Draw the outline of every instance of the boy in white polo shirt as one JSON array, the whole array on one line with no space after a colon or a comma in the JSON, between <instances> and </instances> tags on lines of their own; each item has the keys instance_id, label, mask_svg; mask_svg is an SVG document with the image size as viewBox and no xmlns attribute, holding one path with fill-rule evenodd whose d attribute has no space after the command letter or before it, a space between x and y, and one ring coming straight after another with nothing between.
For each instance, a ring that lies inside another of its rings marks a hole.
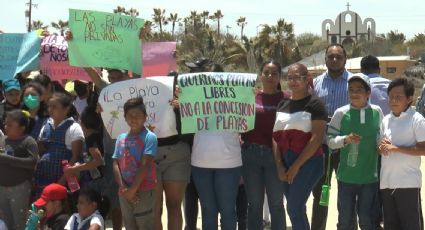
<instances>
[{"instance_id":1,"label":"boy in white polo shirt","mask_svg":"<svg viewBox=\"0 0 425 230\"><path fill-rule=\"evenodd\" d=\"M420 191L422 178L420 168L421 156L425 154L425 118L411 107L414 93L414 85L405 78L397 78L390 83L388 87L389 102L391 113L384 117L380 127L381 137L379 148L382 157L381 164L380 187L382 194L384 217L384 229L406 229L413 230L418 229L423 229L423 220L421 208Z\"/></svg>"}]
</instances>

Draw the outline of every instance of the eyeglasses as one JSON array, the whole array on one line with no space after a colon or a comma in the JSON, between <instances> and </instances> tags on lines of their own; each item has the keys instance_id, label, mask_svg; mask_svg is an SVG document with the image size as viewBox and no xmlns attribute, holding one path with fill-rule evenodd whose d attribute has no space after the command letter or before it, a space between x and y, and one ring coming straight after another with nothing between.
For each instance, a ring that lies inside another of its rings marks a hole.
<instances>
[{"instance_id":1,"label":"eyeglasses","mask_svg":"<svg viewBox=\"0 0 425 230\"><path fill-rule=\"evenodd\" d=\"M288 76L287 78L287 82L288 81L300 82L305 79L305 76Z\"/></svg>"}]
</instances>

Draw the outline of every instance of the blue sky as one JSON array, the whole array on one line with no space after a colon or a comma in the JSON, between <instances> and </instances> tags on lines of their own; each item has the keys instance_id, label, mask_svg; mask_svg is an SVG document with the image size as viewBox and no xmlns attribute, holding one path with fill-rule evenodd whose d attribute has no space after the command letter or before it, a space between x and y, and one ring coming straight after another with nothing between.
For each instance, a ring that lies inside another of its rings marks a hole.
<instances>
[{"instance_id":1,"label":"blue sky","mask_svg":"<svg viewBox=\"0 0 425 230\"><path fill-rule=\"evenodd\" d=\"M33 0L33 3L39 5L33 9L33 20L40 20L47 24L60 19L67 20L69 8L94 10L111 12L118 5L128 8L132 7L139 10L141 18L151 19L154 7L165 9L168 16L170 12L177 13L181 17L187 17L193 9L199 12L206 10L213 12L220 8L224 16L221 26L223 32L226 25L231 26L230 32L236 35L240 35L240 30L235 21L241 16L245 16L248 23L245 30L247 35L252 36L256 34L258 24L275 24L279 18L283 18L287 21L294 23L295 33L312 32L321 36L321 22L328 18L334 20L339 13L346 10L347 1L329 0L270 0L266 1L250 0L214 0L210 1L200 0L149 0ZM419 33L425 33L425 8L422 0L410 0L406 1L394 0L358 0L350 2L350 10L357 12L363 20L368 17L375 18L377 33L385 33L391 30L397 30L404 33L408 39ZM26 23L24 13L26 7L25 3L30 0L0 0L0 30L7 32L26 32Z\"/></svg>"}]
</instances>

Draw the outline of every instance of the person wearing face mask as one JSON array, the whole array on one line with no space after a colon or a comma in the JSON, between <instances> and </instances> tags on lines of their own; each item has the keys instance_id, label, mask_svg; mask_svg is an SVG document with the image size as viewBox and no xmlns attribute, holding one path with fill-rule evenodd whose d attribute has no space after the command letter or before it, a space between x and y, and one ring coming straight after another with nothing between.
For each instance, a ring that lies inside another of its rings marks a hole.
<instances>
[{"instance_id":1,"label":"person wearing face mask","mask_svg":"<svg viewBox=\"0 0 425 230\"><path fill-rule=\"evenodd\" d=\"M37 139L39 135L41 128L45 123L47 118L44 114L44 111L40 108L45 107L43 102L41 101L41 97L43 93L43 86L38 83L33 81L28 83L23 87L22 92L22 108L30 113L29 135L36 139Z\"/></svg>"}]
</instances>

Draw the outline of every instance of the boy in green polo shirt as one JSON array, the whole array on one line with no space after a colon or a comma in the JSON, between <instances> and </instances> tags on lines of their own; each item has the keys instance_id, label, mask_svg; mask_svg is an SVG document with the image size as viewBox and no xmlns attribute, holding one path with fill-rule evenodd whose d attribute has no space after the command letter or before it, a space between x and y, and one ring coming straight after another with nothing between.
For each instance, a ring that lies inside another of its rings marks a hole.
<instances>
[{"instance_id":1,"label":"boy in green polo shirt","mask_svg":"<svg viewBox=\"0 0 425 230\"><path fill-rule=\"evenodd\" d=\"M348 91L350 104L339 108L335 112L330 122L328 129L328 146L332 149L340 149L340 160L337 172L338 188L338 198L337 205L339 214L337 228L340 229L350 229L356 225L354 215L358 215L360 229L374 229L375 225L374 216L373 202L379 188L377 166L378 155L377 140L379 133L380 123L383 117L382 110L378 106L367 103L371 92L370 82L366 75L359 73L349 78L348 83ZM356 213L356 204L358 208Z\"/></svg>"}]
</instances>

